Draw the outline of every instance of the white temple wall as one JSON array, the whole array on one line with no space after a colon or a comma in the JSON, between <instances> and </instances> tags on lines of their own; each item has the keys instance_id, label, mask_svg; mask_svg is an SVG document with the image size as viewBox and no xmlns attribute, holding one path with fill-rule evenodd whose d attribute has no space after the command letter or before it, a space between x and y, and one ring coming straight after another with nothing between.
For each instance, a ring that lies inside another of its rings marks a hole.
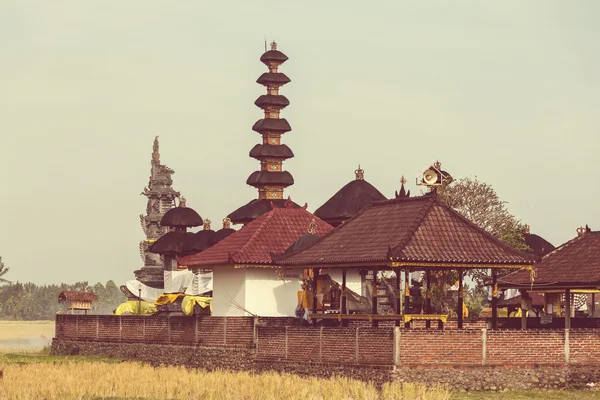
<instances>
[{"instance_id":1,"label":"white temple wall","mask_svg":"<svg viewBox=\"0 0 600 400\"><path fill-rule=\"evenodd\" d=\"M212 315L217 316L246 316L245 312L235 307L232 302L232 299L243 307L248 308L246 304L246 295L247 291L246 278L247 269L241 268L236 269L231 265L218 266L213 269L213 294Z\"/></svg>"},{"instance_id":2,"label":"white temple wall","mask_svg":"<svg viewBox=\"0 0 600 400\"><path fill-rule=\"evenodd\" d=\"M248 311L260 316L270 317L295 316L295 311L297 304L297 293L301 288L301 280L288 274L284 280L280 279L277 275L277 269L267 268L246 268L246 307Z\"/></svg>"}]
</instances>

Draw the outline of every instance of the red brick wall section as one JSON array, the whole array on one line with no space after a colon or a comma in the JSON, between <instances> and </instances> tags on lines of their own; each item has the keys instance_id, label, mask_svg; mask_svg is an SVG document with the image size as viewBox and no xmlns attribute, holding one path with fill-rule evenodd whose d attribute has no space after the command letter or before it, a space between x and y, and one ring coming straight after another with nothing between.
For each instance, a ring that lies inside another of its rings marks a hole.
<instances>
[{"instance_id":1,"label":"red brick wall section","mask_svg":"<svg viewBox=\"0 0 600 400\"><path fill-rule=\"evenodd\" d=\"M258 327L257 332L258 339L257 348L257 359L262 360L286 360L285 345L285 339L287 327Z\"/></svg>"},{"instance_id":2,"label":"red brick wall section","mask_svg":"<svg viewBox=\"0 0 600 400\"><path fill-rule=\"evenodd\" d=\"M389 365L393 364L394 359L393 355L394 349L394 329L392 328L385 329L371 328L362 328L358 330L358 363L363 364L385 364Z\"/></svg>"},{"instance_id":3,"label":"red brick wall section","mask_svg":"<svg viewBox=\"0 0 600 400\"><path fill-rule=\"evenodd\" d=\"M349 328L323 328L322 345L322 362L331 363L339 363L356 364L356 343L357 329L348 327ZM360 339L360 333L363 328L358 328L359 337Z\"/></svg>"},{"instance_id":4,"label":"red brick wall section","mask_svg":"<svg viewBox=\"0 0 600 400\"><path fill-rule=\"evenodd\" d=\"M321 328L303 327L286 327L287 333L287 361L311 361L316 362L320 361L320 344Z\"/></svg>"},{"instance_id":5,"label":"red brick wall section","mask_svg":"<svg viewBox=\"0 0 600 400\"><path fill-rule=\"evenodd\" d=\"M226 317L220 317L202 316L198 318L198 341L202 346L211 347L226 347L225 325L224 321Z\"/></svg>"},{"instance_id":6,"label":"red brick wall section","mask_svg":"<svg viewBox=\"0 0 600 400\"><path fill-rule=\"evenodd\" d=\"M600 361L600 330L596 329L585 329L575 330L571 329L569 333L570 351L570 363L581 364L598 364Z\"/></svg>"},{"instance_id":7,"label":"red brick wall section","mask_svg":"<svg viewBox=\"0 0 600 400\"><path fill-rule=\"evenodd\" d=\"M399 360L400 365L411 365L426 364L433 365L438 364L461 365L474 365L481 364L482 360L482 332L475 330L450 330L446 331L434 330L402 330L400 333Z\"/></svg>"},{"instance_id":8,"label":"red brick wall section","mask_svg":"<svg viewBox=\"0 0 600 400\"><path fill-rule=\"evenodd\" d=\"M254 343L254 318L244 317L226 317L226 346L229 348L233 347L242 348L246 348L253 347Z\"/></svg>"},{"instance_id":9,"label":"red brick wall section","mask_svg":"<svg viewBox=\"0 0 600 400\"><path fill-rule=\"evenodd\" d=\"M518 365L555 364L565 364L564 345L564 330L499 330L493 331L491 330L487 332L487 341L486 364L495 365L505 365L509 364Z\"/></svg>"}]
</instances>

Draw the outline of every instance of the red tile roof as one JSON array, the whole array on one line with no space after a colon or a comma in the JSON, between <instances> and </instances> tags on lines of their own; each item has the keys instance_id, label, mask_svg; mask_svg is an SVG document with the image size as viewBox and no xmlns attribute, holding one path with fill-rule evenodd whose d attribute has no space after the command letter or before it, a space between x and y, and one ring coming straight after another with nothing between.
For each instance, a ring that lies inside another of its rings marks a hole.
<instances>
[{"instance_id":1,"label":"red tile roof","mask_svg":"<svg viewBox=\"0 0 600 400\"><path fill-rule=\"evenodd\" d=\"M553 285L557 286L579 284L587 285L591 284L600 285L600 231L590 231L565 243L543 257L540 263L536 264L533 285ZM519 271L504 277L500 279L502 286L510 287L512 285L531 285L530 272Z\"/></svg>"},{"instance_id":2,"label":"red tile roof","mask_svg":"<svg viewBox=\"0 0 600 400\"><path fill-rule=\"evenodd\" d=\"M368 262L416 262L476 264L531 264L538 258L529 254L514 250L472 223L432 195L410 198L399 198L375 203L362 211L358 215L327 235L319 242L305 250L280 261L280 265L303 265L356 264Z\"/></svg>"},{"instance_id":3,"label":"red tile roof","mask_svg":"<svg viewBox=\"0 0 600 400\"><path fill-rule=\"evenodd\" d=\"M311 220L315 218L316 226L316 234L323 235L334 229L330 225L315 216L303 208L275 208L249 223L239 230L224 239L220 242L200 253L179 258L179 263L188 267L201 266L211 266L223 264L268 264L272 262L271 256L282 253L301 236L307 233Z\"/></svg>"}]
</instances>

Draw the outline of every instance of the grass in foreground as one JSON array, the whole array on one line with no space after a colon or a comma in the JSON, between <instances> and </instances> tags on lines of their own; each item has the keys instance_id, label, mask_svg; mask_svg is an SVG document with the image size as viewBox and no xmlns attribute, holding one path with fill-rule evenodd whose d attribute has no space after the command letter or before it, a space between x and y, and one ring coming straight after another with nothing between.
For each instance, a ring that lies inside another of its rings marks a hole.
<instances>
[{"instance_id":1,"label":"grass in foreground","mask_svg":"<svg viewBox=\"0 0 600 400\"><path fill-rule=\"evenodd\" d=\"M511 391L500 393L485 392L463 393L453 393L450 398L453 400L563 400L568 398L570 400L596 400L600 399L600 391L576 391L554 390L550 391L532 390L525 390L521 391Z\"/></svg>"},{"instance_id":2,"label":"grass in foreground","mask_svg":"<svg viewBox=\"0 0 600 400\"><path fill-rule=\"evenodd\" d=\"M388 384L379 390L371 384L345 378L320 379L314 378L302 378L294 375L273 373L255 374L244 372L230 372L226 371L208 372L177 367L155 367L131 362L112 363L71 360L46 363L36 362L14 362L18 357L5 357L0 362L0 369L4 369L4 377L0 385L0 398L4 400L21 399L191 399L219 400L268 399L292 400L333 399L395 400L400 399L444 400L450 399L450 391L440 387L427 388L423 385L403 384Z\"/></svg>"}]
</instances>

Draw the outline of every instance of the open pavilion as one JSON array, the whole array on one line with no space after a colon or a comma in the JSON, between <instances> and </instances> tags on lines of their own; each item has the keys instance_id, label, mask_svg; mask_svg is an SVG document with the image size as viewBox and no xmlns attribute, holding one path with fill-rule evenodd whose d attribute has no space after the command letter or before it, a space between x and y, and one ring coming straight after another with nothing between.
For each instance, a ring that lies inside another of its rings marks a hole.
<instances>
[{"instance_id":1,"label":"open pavilion","mask_svg":"<svg viewBox=\"0 0 600 400\"><path fill-rule=\"evenodd\" d=\"M407 197L399 196L395 199L375 202L357 215L323 237L320 241L306 249L286 257L276 263L285 268L313 268L313 274L317 278L321 270L337 269L342 271L342 293L340 314L333 315L319 314L313 309L313 319L336 318L344 324L349 319L368 318L375 327L380 320L394 320L398 327L403 320L406 327L410 327L410 320L424 319L429 328L431 320L437 320L441 329L448 315L432 315L430 276L437 271L458 270L459 280L457 311L463 309L463 276L467 269L491 269L493 290L492 307L492 327L496 328L498 299L497 270L514 269L525 269L528 275L533 269L533 264L539 259L535 255L518 251L500 241L459 214L439 199L434 191L425 195L417 197ZM377 315L377 287L373 284L372 313L366 317L347 314L345 290L346 286L346 273L350 270L371 270L375 278L380 270L391 270L396 273L395 292L400 293L401 271L405 273L405 283L410 272L425 271L427 282L424 314L410 314L410 298L409 285L405 284L404 301L404 313L400 313L400 295L396 300L396 314ZM459 329L463 324L462 312L457 312ZM316 298L311 304L316 305Z\"/></svg>"}]
</instances>

